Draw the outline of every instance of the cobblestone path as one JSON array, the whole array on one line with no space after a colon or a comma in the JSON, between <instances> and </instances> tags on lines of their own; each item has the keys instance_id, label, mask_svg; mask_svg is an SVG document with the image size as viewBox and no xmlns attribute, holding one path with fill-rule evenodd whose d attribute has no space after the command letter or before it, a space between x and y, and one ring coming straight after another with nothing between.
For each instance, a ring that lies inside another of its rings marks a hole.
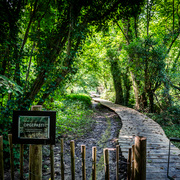
<instances>
[{"instance_id":1,"label":"cobblestone path","mask_svg":"<svg viewBox=\"0 0 180 180\"><path fill-rule=\"evenodd\" d=\"M121 150L126 160L128 156L128 149L131 148L134 143L135 136L143 136L147 138L147 151L146 180L168 180L167 176L168 156L169 145L169 141L160 125L148 117L137 111L133 109L112 103L112 102L104 100L97 98L93 98L94 101L98 102L114 111L118 114L122 121L122 128L119 134L119 142ZM180 150L171 143L171 152L169 168L169 176L174 178L174 180L180 180Z\"/></svg>"}]
</instances>

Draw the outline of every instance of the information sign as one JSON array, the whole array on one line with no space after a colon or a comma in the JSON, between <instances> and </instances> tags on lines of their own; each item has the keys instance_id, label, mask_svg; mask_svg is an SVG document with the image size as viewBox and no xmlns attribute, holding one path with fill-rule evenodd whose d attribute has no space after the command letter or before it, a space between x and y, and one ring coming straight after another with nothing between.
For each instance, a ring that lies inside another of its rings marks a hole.
<instances>
[{"instance_id":1,"label":"information sign","mask_svg":"<svg viewBox=\"0 0 180 180\"><path fill-rule=\"evenodd\" d=\"M56 116L56 112L52 111L14 111L13 114L13 143L16 144L55 144L55 132Z\"/></svg>"}]
</instances>

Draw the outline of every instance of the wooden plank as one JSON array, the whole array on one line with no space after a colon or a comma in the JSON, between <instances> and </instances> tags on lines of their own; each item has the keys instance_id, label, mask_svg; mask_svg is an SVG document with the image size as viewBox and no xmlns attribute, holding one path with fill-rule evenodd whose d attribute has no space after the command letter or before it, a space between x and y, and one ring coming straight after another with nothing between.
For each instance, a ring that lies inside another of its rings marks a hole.
<instances>
[{"instance_id":1,"label":"wooden plank","mask_svg":"<svg viewBox=\"0 0 180 180\"><path fill-rule=\"evenodd\" d=\"M73 140L70 141L71 157L71 170L72 180L75 180L75 145Z\"/></svg>"},{"instance_id":2,"label":"wooden plank","mask_svg":"<svg viewBox=\"0 0 180 180\"><path fill-rule=\"evenodd\" d=\"M51 180L52 180L56 179L54 177L55 172L54 171L54 145L50 145L50 156L51 170Z\"/></svg>"},{"instance_id":3,"label":"wooden plank","mask_svg":"<svg viewBox=\"0 0 180 180\"><path fill-rule=\"evenodd\" d=\"M147 174L146 179L147 180L169 180L167 177L167 172L161 173L154 172L150 174ZM177 178L180 178L180 175L176 175ZM174 174L171 174L172 177Z\"/></svg>"},{"instance_id":4,"label":"wooden plank","mask_svg":"<svg viewBox=\"0 0 180 180\"><path fill-rule=\"evenodd\" d=\"M3 180L4 180L4 168L3 155L3 136L0 136L0 179Z\"/></svg>"},{"instance_id":5,"label":"wooden plank","mask_svg":"<svg viewBox=\"0 0 180 180\"><path fill-rule=\"evenodd\" d=\"M96 180L96 150L97 152L96 148L97 147L92 147L92 180Z\"/></svg>"},{"instance_id":6,"label":"wooden plank","mask_svg":"<svg viewBox=\"0 0 180 180\"><path fill-rule=\"evenodd\" d=\"M29 159L30 157L29 162L29 180L41 180L42 178L42 145L38 145L32 144L34 145L30 145L29 150ZM42 109L42 105L35 105L31 107L31 111L41 111Z\"/></svg>"},{"instance_id":7,"label":"wooden plank","mask_svg":"<svg viewBox=\"0 0 180 180\"><path fill-rule=\"evenodd\" d=\"M24 145L22 144L20 144L20 180L21 180L25 179L23 177L23 159L24 155L23 157L24 153Z\"/></svg>"},{"instance_id":8,"label":"wooden plank","mask_svg":"<svg viewBox=\"0 0 180 180\"><path fill-rule=\"evenodd\" d=\"M64 180L64 168L65 170L64 165L64 140L65 139L61 138L61 179Z\"/></svg>"},{"instance_id":9,"label":"wooden plank","mask_svg":"<svg viewBox=\"0 0 180 180\"><path fill-rule=\"evenodd\" d=\"M122 121L123 125L119 135L119 142L122 153L125 158L128 158L128 148L134 144L134 137L138 135L139 136L143 136L147 138L147 156L146 154L147 160L147 179L162 180L167 180L167 165L169 146L169 141L160 125L148 117L138 112L133 109L118 105L106 100L96 99L96 101L109 108L113 110L118 114ZM180 159L180 150L171 144L171 151L170 168L171 174L177 176L180 180L180 171L178 171ZM173 172L174 169L178 170Z\"/></svg>"},{"instance_id":10,"label":"wooden plank","mask_svg":"<svg viewBox=\"0 0 180 180\"><path fill-rule=\"evenodd\" d=\"M81 149L82 159L82 179L85 180L86 180L86 162L85 164L86 160L86 146L85 145L81 145Z\"/></svg>"},{"instance_id":11,"label":"wooden plank","mask_svg":"<svg viewBox=\"0 0 180 180\"><path fill-rule=\"evenodd\" d=\"M12 134L8 134L8 138L10 147L10 160L11 174L11 180L14 180L14 156L13 149L12 138Z\"/></svg>"},{"instance_id":12,"label":"wooden plank","mask_svg":"<svg viewBox=\"0 0 180 180\"><path fill-rule=\"evenodd\" d=\"M109 152L107 148L105 148L103 152L104 152L104 159L105 173L105 180L110 180L110 176L109 167Z\"/></svg>"}]
</instances>

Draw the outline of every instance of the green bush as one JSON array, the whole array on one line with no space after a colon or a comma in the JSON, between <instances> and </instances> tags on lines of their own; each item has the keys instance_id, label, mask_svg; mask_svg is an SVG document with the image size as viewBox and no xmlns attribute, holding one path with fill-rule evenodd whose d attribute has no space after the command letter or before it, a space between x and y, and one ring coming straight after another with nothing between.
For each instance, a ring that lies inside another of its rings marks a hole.
<instances>
[{"instance_id":1,"label":"green bush","mask_svg":"<svg viewBox=\"0 0 180 180\"><path fill-rule=\"evenodd\" d=\"M157 122L163 129L168 138L173 137L175 137L180 138L180 118L179 120L180 114L180 110L179 106L173 106L168 108L166 108L168 109L158 114L154 113L147 113L147 117L148 116ZM180 148L180 143L173 143L179 148Z\"/></svg>"},{"instance_id":2,"label":"green bush","mask_svg":"<svg viewBox=\"0 0 180 180\"><path fill-rule=\"evenodd\" d=\"M66 95L67 100L68 99L81 101L85 103L87 105L91 105L91 97L89 95L83 94L69 94L71 95Z\"/></svg>"},{"instance_id":3,"label":"green bush","mask_svg":"<svg viewBox=\"0 0 180 180\"><path fill-rule=\"evenodd\" d=\"M56 125L57 129L56 136L59 137L67 137L71 136L74 138L82 135L88 131L91 130L93 123L92 116L93 112L90 107L91 103L91 99L88 95L82 94L69 94L71 95L67 95L64 97L60 96L53 102L47 102L44 104L44 108L47 109L52 110L57 112L57 116Z\"/></svg>"}]
</instances>

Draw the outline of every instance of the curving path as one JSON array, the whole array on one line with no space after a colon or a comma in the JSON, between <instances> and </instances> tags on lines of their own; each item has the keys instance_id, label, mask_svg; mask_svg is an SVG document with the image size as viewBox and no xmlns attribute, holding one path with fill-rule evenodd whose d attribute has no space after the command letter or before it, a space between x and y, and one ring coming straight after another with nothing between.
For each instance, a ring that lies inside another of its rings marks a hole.
<instances>
[{"instance_id":1,"label":"curving path","mask_svg":"<svg viewBox=\"0 0 180 180\"><path fill-rule=\"evenodd\" d=\"M128 156L128 149L131 148L134 143L135 136L143 136L147 138L147 165L146 180L168 180L167 175L168 155L169 145L169 141L160 125L151 119L135 110L127 107L112 103L112 102L104 100L97 98L93 98L94 101L98 102L107 107L111 109L117 113L121 119L123 125L119 135L119 142L121 150L126 160ZM171 152L169 170L169 176L173 177L176 180L180 180L180 150L171 143Z\"/></svg>"}]
</instances>

